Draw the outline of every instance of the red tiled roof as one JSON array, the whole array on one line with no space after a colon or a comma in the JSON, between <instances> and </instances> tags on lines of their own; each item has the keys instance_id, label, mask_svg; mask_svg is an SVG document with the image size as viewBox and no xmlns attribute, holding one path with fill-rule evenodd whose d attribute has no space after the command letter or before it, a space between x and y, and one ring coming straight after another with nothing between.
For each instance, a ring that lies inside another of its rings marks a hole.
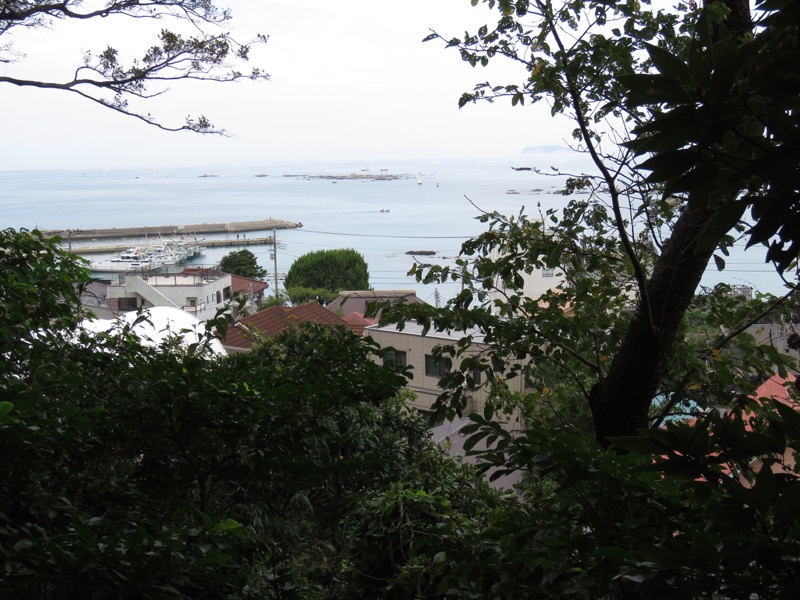
<instances>
[{"instance_id":1,"label":"red tiled roof","mask_svg":"<svg viewBox=\"0 0 800 600\"><path fill-rule=\"evenodd\" d=\"M252 347L253 339L249 332L256 331L271 337L290 326L308 322L334 326L339 325L349 326L344 320L326 309L315 301L295 307L289 307L273 306L243 318L229 327L223 342L223 346L246 349Z\"/></svg>"},{"instance_id":2,"label":"red tiled roof","mask_svg":"<svg viewBox=\"0 0 800 600\"><path fill-rule=\"evenodd\" d=\"M376 325L379 321L365 318L363 315L356 312L352 312L343 319L345 321L350 329L354 331L358 335L362 335L364 330L367 326Z\"/></svg>"},{"instance_id":3,"label":"red tiled roof","mask_svg":"<svg viewBox=\"0 0 800 600\"><path fill-rule=\"evenodd\" d=\"M241 292L258 294L269 287L269 283L255 279L231 274L232 283L231 284L232 290L236 292Z\"/></svg>"}]
</instances>

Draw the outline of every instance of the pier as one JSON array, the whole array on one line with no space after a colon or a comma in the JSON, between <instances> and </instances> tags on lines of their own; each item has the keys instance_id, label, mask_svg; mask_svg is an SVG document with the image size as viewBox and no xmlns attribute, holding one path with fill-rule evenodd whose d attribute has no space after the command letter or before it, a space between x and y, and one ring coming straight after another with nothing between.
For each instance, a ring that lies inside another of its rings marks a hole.
<instances>
[{"instance_id":1,"label":"pier","mask_svg":"<svg viewBox=\"0 0 800 600\"><path fill-rule=\"evenodd\" d=\"M204 240L199 244L204 248L233 247L241 247L261 245L273 245L273 237L259 238L224 239ZM124 251L131 247L131 242L123 245L115 244L108 244L91 246L79 245L71 248L70 251L80 255L115 253Z\"/></svg>"},{"instance_id":2,"label":"pier","mask_svg":"<svg viewBox=\"0 0 800 600\"><path fill-rule=\"evenodd\" d=\"M107 239L136 238L153 236L198 235L226 233L235 233L276 229L286 229L303 227L301 223L272 219L263 220L185 225L142 226L136 227L91 229L45 230L41 232L47 237L53 237L58 236L68 242ZM218 244L221 245L245 245L253 240L240 239L231 244ZM204 242L206 246L212 247L212 243ZM81 252L86 251L82 247Z\"/></svg>"}]
</instances>

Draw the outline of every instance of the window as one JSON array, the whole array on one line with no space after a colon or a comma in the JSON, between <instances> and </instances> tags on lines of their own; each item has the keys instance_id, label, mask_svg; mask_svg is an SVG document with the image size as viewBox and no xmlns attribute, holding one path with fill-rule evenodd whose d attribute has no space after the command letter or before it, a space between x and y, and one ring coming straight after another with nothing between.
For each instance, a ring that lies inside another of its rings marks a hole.
<instances>
[{"instance_id":1,"label":"window","mask_svg":"<svg viewBox=\"0 0 800 600\"><path fill-rule=\"evenodd\" d=\"M223 298L228 301L231 297L231 288L230 286L226 286L223 290Z\"/></svg>"},{"instance_id":2,"label":"window","mask_svg":"<svg viewBox=\"0 0 800 600\"><path fill-rule=\"evenodd\" d=\"M138 306L137 298L123 297L119 299L118 306L120 311L132 311L137 310Z\"/></svg>"},{"instance_id":3,"label":"window","mask_svg":"<svg viewBox=\"0 0 800 600\"><path fill-rule=\"evenodd\" d=\"M554 275L554 269L552 268L544 268L542 272L542 276L545 277L553 277Z\"/></svg>"},{"instance_id":4,"label":"window","mask_svg":"<svg viewBox=\"0 0 800 600\"><path fill-rule=\"evenodd\" d=\"M222 302L222 293L221 291L217 291L216 294L216 303L218 304Z\"/></svg>"},{"instance_id":5,"label":"window","mask_svg":"<svg viewBox=\"0 0 800 600\"><path fill-rule=\"evenodd\" d=\"M197 298L195 297L187 297L186 300L187 300L186 304L190 307L196 307L197 305Z\"/></svg>"},{"instance_id":6,"label":"window","mask_svg":"<svg viewBox=\"0 0 800 600\"><path fill-rule=\"evenodd\" d=\"M482 372L480 369L476 368L472 370L471 375L475 384L476 385L480 385L482 382Z\"/></svg>"},{"instance_id":7,"label":"window","mask_svg":"<svg viewBox=\"0 0 800 600\"><path fill-rule=\"evenodd\" d=\"M430 376L441 377L450 372L452 364L450 358L442 358L437 360L433 355L427 354L425 356L425 374Z\"/></svg>"},{"instance_id":8,"label":"window","mask_svg":"<svg viewBox=\"0 0 800 600\"><path fill-rule=\"evenodd\" d=\"M392 363L398 366L407 366L407 353L403 351L396 350L391 348L385 350L383 360L383 364L386 365Z\"/></svg>"}]
</instances>

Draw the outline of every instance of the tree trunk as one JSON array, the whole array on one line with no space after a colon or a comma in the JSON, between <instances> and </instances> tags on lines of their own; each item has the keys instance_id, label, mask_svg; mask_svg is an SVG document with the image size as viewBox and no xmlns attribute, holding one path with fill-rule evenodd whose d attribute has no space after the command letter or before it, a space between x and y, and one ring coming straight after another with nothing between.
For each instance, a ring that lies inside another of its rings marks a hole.
<instances>
[{"instance_id":1,"label":"tree trunk","mask_svg":"<svg viewBox=\"0 0 800 600\"><path fill-rule=\"evenodd\" d=\"M596 437L606 447L609 437L631 435L648 426L648 411L657 390L681 321L691 302L716 245L700 246L701 234L718 209L709 204L685 210L677 220L672 234L656 264L646 287L651 306L651 315L644 314L641 305L612 360L609 370L591 390L590 401ZM752 24L749 6L746 0L723 0L730 11L725 24L733 36L740 37L751 30Z\"/></svg>"},{"instance_id":2,"label":"tree trunk","mask_svg":"<svg viewBox=\"0 0 800 600\"><path fill-rule=\"evenodd\" d=\"M647 284L647 291L651 304L651 319L642 312L641 305L612 360L608 373L591 389L590 402L597 439L606 446L608 437L634 434L648 425L647 414L661 378L664 362L669 356L681 321L690 304L714 249L713 245L707 248L699 247L699 236L716 211L705 207L685 211L678 220L668 243L660 257Z\"/></svg>"}]
</instances>

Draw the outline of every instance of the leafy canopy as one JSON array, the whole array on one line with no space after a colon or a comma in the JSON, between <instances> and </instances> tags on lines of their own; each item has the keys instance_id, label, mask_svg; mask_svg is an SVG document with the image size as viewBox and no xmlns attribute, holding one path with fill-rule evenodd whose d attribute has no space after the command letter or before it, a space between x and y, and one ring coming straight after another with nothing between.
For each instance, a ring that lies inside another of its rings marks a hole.
<instances>
[{"instance_id":1,"label":"leafy canopy","mask_svg":"<svg viewBox=\"0 0 800 600\"><path fill-rule=\"evenodd\" d=\"M248 248L226 254L220 261L220 269L226 273L250 278L263 280L267 275L267 271L258 264L256 256Z\"/></svg>"},{"instance_id":2,"label":"leafy canopy","mask_svg":"<svg viewBox=\"0 0 800 600\"><path fill-rule=\"evenodd\" d=\"M371 528L377 514L368 507L398 493L428 498L445 507L453 519L498 501L474 473L449 459L431 438L425 422L409 412L398 392L405 380L401 371L373 360L377 347L343 328L313 326L290 329L260 343L249 353L212 358L203 350L207 340L186 348L173 339L156 348L145 346L127 329L118 335L82 333L77 292L71 281L87 281L84 264L35 232L6 230L0 234L1 331L0 410L0 594L3 598L287 598L373 597L389 584L395 570L385 573L386 556L372 556L349 531ZM401 537L394 559L418 551Z\"/></svg>"},{"instance_id":3,"label":"leafy canopy","mask_svg":"<svg viewBox=\"0 0 800 600\"><path fill-rule=\"evenodd\" d=\"M573 145L591 160L590 172L542 170L564 181L565 203L560 210L481 215L488 231L465 244L454 268L431 265L414 269L420 281L463 280L464 290L443 309L419 305L384 309L382 318L400 323L416 318L427 330L478 331L438 351L456 367L444 379L437 417L461 415L480 371L490 399L485 413L470 415L467 446L487 470L521 472L525 480L517 510L502 509L476 530L458 528L461 536L444 534L426 572L444 573L442 587L450 598L792 598L797 595L800 479L794 454L798 447L798 397L793 385L786 385L786 403L756 397L759 384L776 374L785 377L797 363L774 344L757 344L748 330L771 320L789 326L800 231L795 225L800 177L796 160L798 3L784 0L757 2L754 20L748 3L735 0L650 7L650 2L623 2L472 0L497 11L495 21L456 38L432 33L476 69L507 58L526 70L520 80L503 84L482 83L462 97L461 103L506 98L516 105L542 101L574 121ZM764 244L788 292L782 297L741 297L727 284L698 294L699 282L710 265L723 270L732 244ZM564 272L564 283L537 299L525 295L525 278L547 268ZM525 427L512 432L497 417L514 409L525 415ZM524 377L523 393L514 393L507 381Z\"/></svg>"},{"instance_id":4,"label":"leafy canopy","mask_svg":"<svg viewBox=\"0 0 800 600\"><path fill-rule=\"evenodd\" d=\"M789 132L797 128L796 74L789 68L797 54L794 2L760 3L757 23L753 24L747 2L711 2L704 8L682 3L650 9L648 3L484 1L499 12L497 23L459 37L430 36L459 51L462 59L477 68L505 58L525 67L525 81L500 85L482 83L461 98L462 104L508 97L514 105L544 101L573 120L575 149L587 155L594 169L588 172L546 171L563 180L568 204L530 218L523 208L518 216L482 215L491 230L466 244L458 266L416 269L420 280L465 279L464 291L443 311L408 308L432 327L448 329L477 326L493 346L485 367L500 374L509 368L552 391L554 381L567 383L570 406L589 408L592 429L603 444L609 436L630 435L652 424L651 403L657 396L686 398L710 353L743 339L724 335L694 356L700 358L690 366L679 352L684 319L711 259L722 270L730 247L741 237L770 246L768 256L783 273L799 255L792 215L796 212L798 170L780 157L793 155ZM566 283L541 299L526 298L522 290L525 274L554 267L565 271ZM458 374L452 374L454 409L459 410ZM727 324L736 333L746 328L748 316L740 315L743 320ZM756 368L763 376L778 359L774 355ZM709 404L724 396L722 384L706 397ZM737 378L747 380L748 367L742 367ZM757 317L768 302L749 316Z\"/></svg>"},{"instance_id":5,"label":"leafy canopy","mask_svg":"<svg viewBox=\"0 0 800 600\"><path fill-rule=\"evenodd\" d=\"M341 290L369 290L369 277L368 266L363 256L353 249L335 249L314 251L303 255L293 262L285 278L284 285L293 303L300 303L302 298L320 296L327 301L334 299Z\"/></svg>"}]
</instances>

